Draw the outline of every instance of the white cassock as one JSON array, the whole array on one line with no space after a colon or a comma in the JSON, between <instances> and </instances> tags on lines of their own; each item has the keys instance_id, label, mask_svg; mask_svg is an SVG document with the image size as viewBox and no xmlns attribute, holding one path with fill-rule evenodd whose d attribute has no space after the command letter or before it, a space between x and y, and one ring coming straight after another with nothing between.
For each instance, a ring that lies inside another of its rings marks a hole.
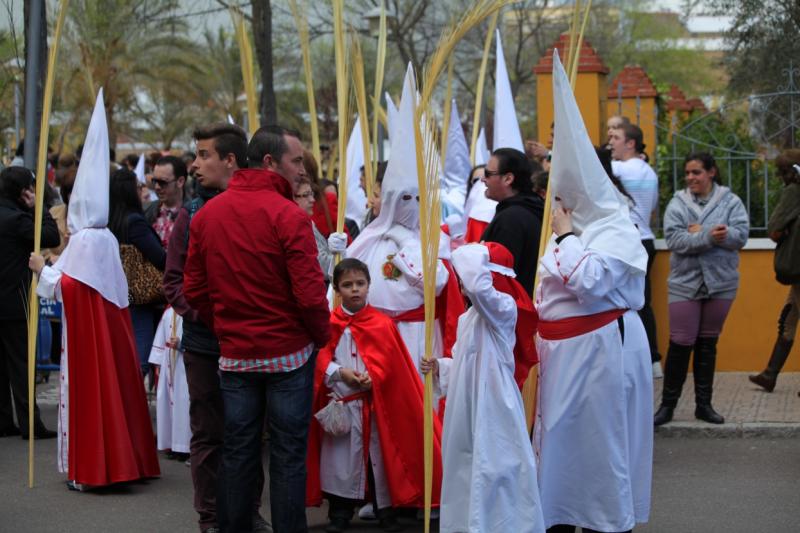
<instances>
[{"instance_id":1,"label":"white cassock","mask_svg":"<svg viewBox=\"0 0 800 533\"><path fill-rule=\"evenodd\" d=\"M368 299L371 305L388 316L394 318L406 312L420 308L424 304L422 260L419 235L400 225L394 225L382 238L376 239L363 255L356 258L368 265L371 279L370 290ZM425 351L425 325L424 318L418 321L396 321L397 328L417 369ZM436 295L441 294L449 278L449 273L442 261L438 259L436 275ZM443 349L441 329L437 318L434 329L434 357L441 357Z\"/></svg>"},{"instance_id":2,"label":"white cassock","mask_svg":"<svg viewBox=\"0 0 800 533\"><path fill-rule=\"evenodd\" d=\"M484 247L468 247L454 251L453 262L468 296L473 305L459 320L457 340L454 346L452 362L446 359L439 359L439 384L447 395L442 441L443 469L440 532L509 533L536 533L544 531L535 460L527 429L522 398L514 378L514 353L517 307L513 297L494 289L488 265L488 250Z\"/></svg>"},{"instance_id":3,"label":"white cassock","mask_svg":"<svg viewBox=\"0 0 800 533\"><path fill-rule=\"evenodd\" d=\"M156 415L157 423L157 448L161 450L171 449L173 452L190 453L191 432L189 420L189 394L182 349L169 349L167 343L173 335L179 339L182 337L182 317L171 308L166 309L157 327L149 360L150 364L159 365L161 369L157 389Z\"/></svg>"},{"instance_id":4,"label":"white cassock","mask_svg":"<svg viewBox=\"0 0 800 533\"><path fill-rule=\"evenodd\" d=\"M59 378L60 382L59 395L57 452L57 464L59 473L68 473L69 451L68 447L69 439L69 372L68 365L69 361L67 335L67 318L66 313L62 313L61 324L62 333ZM36 293L41 297L52 299L63 302L60 283L62 272L50 266L45 266L40 274Z\"/></svg>"},{"instance_id":5,"label":"white cassock","mask_svg":"<svg viewBox=\"0 0 800 533\"><path fill-rule=\"evenodd\" d=\"M545 525L569 524L604 532L626 531L649 519L653 438L652 368L647 336L636 311L643 305L644 274L621 261L599 252L586 250L578 237L568 236L557 245L552 239L539 265L540 282L535 300L541 322L595 314L616 309L630 309L623 315L624 341L617 319L589 333L561 340L536 339L540 364L535 443L539 456L539 482Z\"/></svg>"},{"instance_id":6,"label":"white cassock","mask_svg":"<svg viewBox=\"0 0 800 533\"><path fill-rule=\"evenodd\" d=\"M358 500L365 498L368 475L364 462L362 432L362 400L358 399L345 403L352 425L349 433L341 436L335 436L323 431L320 460L320 479L322 491L342 497ZM340 340L335 350L333 359L326 370L325 385L332 390L336 398L343 398L362 391L351 387L336 377L337 373L341 367L352 369L362 373L366 371L366 367L357 349L348 326L343 332ZM379 510L391 506L391 500L382 459L378 430L374 416L371 416L371 423L369 453L374 478L377 503ZM342 308L346 313L350 314L346 309Z\"/></svg>"}]
</instances>

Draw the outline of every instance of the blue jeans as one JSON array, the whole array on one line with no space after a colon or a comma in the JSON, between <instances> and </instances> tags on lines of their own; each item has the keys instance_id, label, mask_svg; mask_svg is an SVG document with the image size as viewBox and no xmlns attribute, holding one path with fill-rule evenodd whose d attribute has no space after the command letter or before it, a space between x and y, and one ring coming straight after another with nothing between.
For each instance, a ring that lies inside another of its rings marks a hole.
<instances>
[{"instance_id":1,"label":"blue jeans","mask_svg":"<svg viewBox=\"0 0 800 533\"><path fill-rule=\"evenodd\" d=\"M220 383L224 406L224 438L221 469L218 482L217 517L221 531L228 533L243 533L252 531L253 495L256 491L258 471L261 467L260 457L262 432L266 416L269 438L269 460L270 504L273 530L277 533L294 533L307 531L305 511L306 455L308 431L312 408L315 355L303 367L287 373L221 372Z\"/></svg>"},{"instance_id":2,"label":"blue jeans","mask_svg":"<svg viewBox=\"0 0 800 533\"><path fill-rule=\"evenodd\" d=\"M143 376L146 376L149 372L149 358L155 332L154 323L154 308L149 305L133 305L129 307L137 351Z\"/></svg>"}]
</instances>

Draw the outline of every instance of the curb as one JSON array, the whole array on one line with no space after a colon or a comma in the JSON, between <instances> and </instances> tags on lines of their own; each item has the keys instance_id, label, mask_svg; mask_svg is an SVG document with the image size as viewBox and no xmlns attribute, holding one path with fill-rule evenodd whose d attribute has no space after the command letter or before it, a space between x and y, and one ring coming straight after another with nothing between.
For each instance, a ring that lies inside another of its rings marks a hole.
<instances>
[{"instance_id":1,"label":"curb","mask_svg":"<svg viewBox=\"0 0 800 533\"><path fill-rule=\"evenodd\" d=\"M717 425L695 422L672 422L655 428L655 436L663 438L789 438L800 437L800 423L758 422L740 422Z\"/></svg>"}]
</instances>

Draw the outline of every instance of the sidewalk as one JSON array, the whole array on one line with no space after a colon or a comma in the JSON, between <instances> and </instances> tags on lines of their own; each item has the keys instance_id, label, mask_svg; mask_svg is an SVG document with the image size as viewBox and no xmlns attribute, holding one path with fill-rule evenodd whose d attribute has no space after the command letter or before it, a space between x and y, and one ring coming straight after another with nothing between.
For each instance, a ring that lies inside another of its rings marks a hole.
<instances>
[{"instance_id":1,"label":"sidewalk","mask_svg":"<svg viewBox=\"0 0 800 533\"><path fill-rule=\"evenodd\" d=\"M800 398L797 394L800 389L800 373L784 373L779 375L776 389L768 394L748 380L749 373L739 372L720 372L715 375L713 401L714 409L725 417L725 424L716 425L697 420L694 416L694 389L692 373L688 375L673 421L656 429L656 435L662 437L782 437L800 436ZM654 380L654 400L656 410L660 403L663 379Z\"/></svg>"}]
</instances>

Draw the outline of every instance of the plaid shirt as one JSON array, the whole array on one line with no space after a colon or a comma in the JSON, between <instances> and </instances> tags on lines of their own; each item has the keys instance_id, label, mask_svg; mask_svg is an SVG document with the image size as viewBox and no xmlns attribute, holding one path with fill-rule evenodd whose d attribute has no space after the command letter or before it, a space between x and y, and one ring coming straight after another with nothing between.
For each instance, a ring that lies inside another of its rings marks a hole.
<instances>
[{"instance_id":1,"label":"plaid shirt","mask_svg":"<svg viewBox=\"0 0 800 533\"><path fill-rule=\"evenodd\" d=\"M290 372L303 366L308 360L314 349L314 344L313 342L296 352L285 355L272 356L250 359L235 359L222 356L219 360L219 367L220 371L235 372L274 373Z\"/></svg>"}]
</instances>

